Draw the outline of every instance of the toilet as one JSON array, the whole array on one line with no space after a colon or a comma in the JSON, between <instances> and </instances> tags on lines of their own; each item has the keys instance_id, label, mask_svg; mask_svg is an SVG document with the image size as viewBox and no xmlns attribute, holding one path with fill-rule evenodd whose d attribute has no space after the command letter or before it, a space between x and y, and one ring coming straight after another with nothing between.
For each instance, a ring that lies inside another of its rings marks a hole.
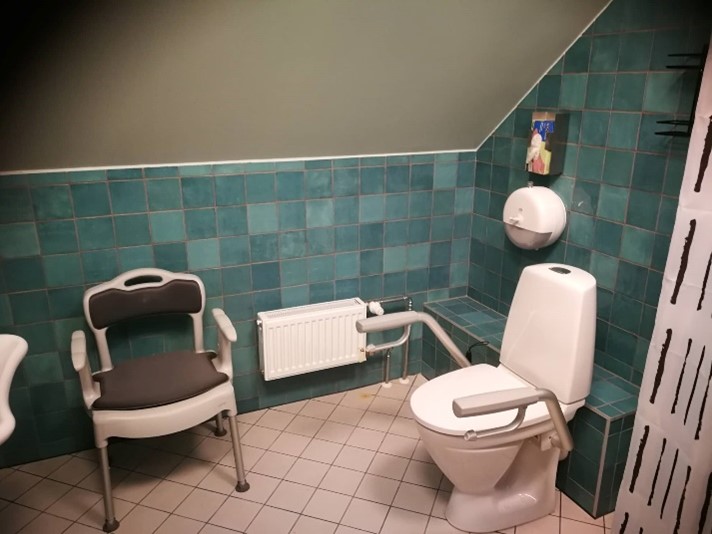
<instances>
[{"instance_id":1,"label":"toilet","mask_svg":"<svg viewBox=\"0 0 712 534\"><path fill-rule=\"evenodd\" d=\"M516 409L469 417L456 417L452 401L476 394L497 392L519 388L544 388L554 393L566 421L570 421L584 402L590 390L593 365L596 310L596 283L593 275L575 267L557 264L540 264L524 268L517 286L505 328L501 350L500 364L496 367L484 364L471 366L447 373L425 383L412 394L410 404L421 437L430 456L454 486L446 511L446 519L458 529L470 532L490 532L504 529L540 518L554 510L556 467L563 454L556 438L557 433L545 403L538 401L528 406L521 424L514 430L486 431L506 427L517 415Z\"/></svg>"}]
</instances>

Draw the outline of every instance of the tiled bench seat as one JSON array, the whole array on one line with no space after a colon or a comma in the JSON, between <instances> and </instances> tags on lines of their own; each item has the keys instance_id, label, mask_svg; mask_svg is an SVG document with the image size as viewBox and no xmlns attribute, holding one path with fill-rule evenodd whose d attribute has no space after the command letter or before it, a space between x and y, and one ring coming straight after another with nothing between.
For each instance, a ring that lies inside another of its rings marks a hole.
<instances>
[{"instance_id":1,"label":"tiled bench seat","mask_svg":"<svg viewBox=\"0 0 712 534\"><path fill-rule=\"evenodd\" d=\"M575 449L559 466L556 486L596 518L614 510L618 490L623 473L631 436L638 395L638 387L594 364L593 382L584 407L578 411L573 421L569 424L575 443ZM463 352L472 346L472 363L498 364L506 317L468 297L459 297L424 304L425 311L434 316ZM425 329L423 333L422 360L422 372L425 377L432 378L457 367L432 333Z\"/></svg>"}]
</instances>

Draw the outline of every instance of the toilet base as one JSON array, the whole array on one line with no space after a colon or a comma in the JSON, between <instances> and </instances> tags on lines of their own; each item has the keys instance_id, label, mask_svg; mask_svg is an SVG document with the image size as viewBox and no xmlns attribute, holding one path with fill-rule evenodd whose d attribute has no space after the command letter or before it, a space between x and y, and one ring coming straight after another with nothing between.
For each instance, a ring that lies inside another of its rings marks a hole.
<instances>
[{"instance_id":1,"label":"toilet base","mask_svg":"<svg viewBox=\"0 0 712 534\"><path fill-rule=\"evenodd\" d=\"M446 509L445 515L448 522L458 529L469 532L486 533L505 529L532 521L545 516L555 509L555 476L559 453L558 449L551 449L547 451L537 451L530 443L522 447L530 451L523 451L526 456L538 456L541 463L527 464L529 472L508 473L495 488L484 494L470 494L454 488Z\"/></svg>"}]
</instances>

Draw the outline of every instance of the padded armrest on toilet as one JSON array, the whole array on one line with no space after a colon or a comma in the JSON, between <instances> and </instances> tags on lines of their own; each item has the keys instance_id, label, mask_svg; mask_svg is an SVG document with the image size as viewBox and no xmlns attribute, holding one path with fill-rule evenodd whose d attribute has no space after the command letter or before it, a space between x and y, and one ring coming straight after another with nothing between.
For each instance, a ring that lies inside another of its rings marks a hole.
<instances>
[{"instance_id":1,"label":"padded armrest on toilet","mask_svg":"<svg viewBox=\"0 0 712 534\"><path fill-rule=\"evenodd\" d=\"M537 403L540 399L539 393L533 388L516 388L506 390L477 394L459 398L453 400L452 405L454 414L458 417L464 417L484 415L514 409L522 408Z\"/></svg>"}]
</instances>

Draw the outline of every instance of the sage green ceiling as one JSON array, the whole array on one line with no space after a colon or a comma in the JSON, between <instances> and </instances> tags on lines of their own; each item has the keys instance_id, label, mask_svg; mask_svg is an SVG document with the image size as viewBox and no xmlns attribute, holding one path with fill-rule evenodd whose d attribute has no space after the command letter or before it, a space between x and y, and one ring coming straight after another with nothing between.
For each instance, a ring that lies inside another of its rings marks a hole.
<instances>
[{"instance_id":1,"label":"sage green ceiling","mask_svg":"<svg viewBox=\"0 0 712 534\"><path fill-rule=\"evenodd\" d=\"M45 12L42 24L34 24L36 14L26 13L26 19L5 21L22 29L21 35L7 39L6 68L0 103L0 171L101 166L475 149L606 5L608 0L215 0L197 2L190 0L126 0L65 5L56 15Z\"/></svg>"}]
</instances>

